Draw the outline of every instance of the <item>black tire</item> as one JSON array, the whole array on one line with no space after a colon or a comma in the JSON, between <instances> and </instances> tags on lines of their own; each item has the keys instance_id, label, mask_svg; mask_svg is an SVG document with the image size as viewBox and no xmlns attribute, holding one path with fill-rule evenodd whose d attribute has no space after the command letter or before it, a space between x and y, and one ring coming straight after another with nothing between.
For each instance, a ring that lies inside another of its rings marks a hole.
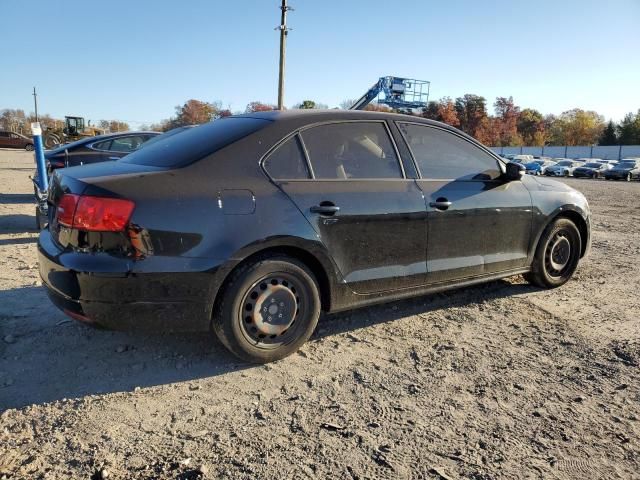
<instances>
[{"instance_id":1,"label":"black tire","mask_svg":"<svg viewBox=\"0 0 640 480\"><path fill-rule=\"evenodd\" d=\"M565 171L564 173L564 177L569 177L569 175L570 175L568 171Z\"/></svg>"},{"instance_id":2,"label":"black tire","mask_svg":"<svg viewBox=\"0 0 640 480\"><path fill-rule=\"evenodd\" d=\"M546 227L539 241L534 258L531 272L525 274L525 279L534 285L544 288L556 288L567 282L573 275L578 265L581 253L581 238L579 230L571 220L564 218L559 218Z\"/></svg>"},{"instance_id":3,"label":"black tire","mask_svg":"<svg viewBox=\"0 0 640 480\"><path fill-rule=\"evenodd\" d=\"M232 353L241 359L253 363L266 363L281 359L295 352L309 339L317 324L321 307L319 289L314 275L304 264L293 258L283 255L270 255L258 259L233 272L223 288L220 299L217 303L212 320L213 329L220 340ZM264 312L268 319L261 317ZM280 316L281 320L276 319L276 315Z\"/></svg>"},{"instance_id":4,"label":"black tire","mask_svg":"<svg viewBox=\"0 0 640 480\"><path fill-rule=\"evenodd\" d=\"M25 150L28 151L33 151L34 149L34 145L32 144L28 144L25 146Z\"/></svg>"}]
</instances>

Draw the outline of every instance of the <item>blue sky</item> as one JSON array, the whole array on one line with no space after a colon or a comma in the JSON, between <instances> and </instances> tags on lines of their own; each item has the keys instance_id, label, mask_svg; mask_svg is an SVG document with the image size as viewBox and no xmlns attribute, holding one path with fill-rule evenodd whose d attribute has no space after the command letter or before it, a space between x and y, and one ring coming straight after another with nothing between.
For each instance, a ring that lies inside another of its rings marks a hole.
<instances>
[{"instance_id":1,"label":"blue sky","mask_svg":"<svg viewBox=\"0 0 640 480\"><path fill-rule=\"evenodd\" d=\"M595 110L614 120L640 108L640 0L471 1L387 0L289 0L295 11L290 13L285 104L289 106L308 98L333 106L348 98L357 98L381 75L396 75L431 80L431 99L473 93L486 97L490 106L496 97L512 95L518 105L556 114L574 107ZM113 0L81 3L59 0L0 0L3 51L0 79L0 108L32 109L31 87L38 86L40 112L60 117L70 113L92 119L122 119L132 124L155 122L173 115L174 107L190 98L221 102L233 110L243 110L249 101L277 102L278 0Z\"/></svg>"}]
</instances>

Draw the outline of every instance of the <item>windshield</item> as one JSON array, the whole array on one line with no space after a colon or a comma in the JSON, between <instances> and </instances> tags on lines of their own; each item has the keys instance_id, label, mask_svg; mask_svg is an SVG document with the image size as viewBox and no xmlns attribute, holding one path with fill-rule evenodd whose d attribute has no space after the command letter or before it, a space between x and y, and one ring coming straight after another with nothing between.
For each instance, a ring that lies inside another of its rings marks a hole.
<instances>
[{"instance_id":1,"label":"windshield","mask_svg":"<svg viewBox=\"0 0 640 480\"><path fill-rule=\"evenodd\" d=\"M92 137L85 138L69 143L61 145L53 149L48 151L48 153L54 154L62 152L66 149L74 148L99 139L104 137L98 136Z\"/></svg>"},{"instance_id":2,"label":"windshield","mask_svg":"<svg viewBox=\"0 0 640 480\"><path fill-rule=\"evenodd\" d=\"M634 161L623 161L617 166L620 168L631 169L635 167L636 166L636 162Z\"/></svg>"},{"instance_id":3,"label":"windshield","mask_svg":"<svg viewBox=\"0 0 640 480\"><path fill-rule=\"evenodd\" d=\"M558 162L557 166L570 166L574 163L572 161L568 161L562 161Z\"/></svg>"},{"instance_id":4,"label":"windshield","mask_svg":"<svg viewBox=\"0 0 640 480\"><path fill-rule=\"evenodd\" d=\"M121 161L126 163L162 167L182 167L201 159L240 139L260 130L272 122L268 120L248 117L227 117L186 130L178 135L173 135L168 138L164 135L158 136L159 140L151 145L140 149L124 157Z\"/></svg>"},{"instance_id":5,"label":"windshield","mask_svg":"<svg viewBox=\"0 0 640 480\"><path fill-rule=\"evenodd\" d=\"M194 128L196 125L191 125L185 126L175 128L164 133L160 135L155 136L143 144L140 148L146 148L151 145L155 144L156 142L164 140L172 136L182 132L190 128Z\"/></svg>"},{"instance_id":6,"label":"windshield","mask_svg":"<svg viewBox=\"0 0 640 480\"><path fill-rule=\"evenodd\" d=\"M599 163L588 163L584 166L587 168L599 168L603 165Z\"/></svg>"}]
</instances>

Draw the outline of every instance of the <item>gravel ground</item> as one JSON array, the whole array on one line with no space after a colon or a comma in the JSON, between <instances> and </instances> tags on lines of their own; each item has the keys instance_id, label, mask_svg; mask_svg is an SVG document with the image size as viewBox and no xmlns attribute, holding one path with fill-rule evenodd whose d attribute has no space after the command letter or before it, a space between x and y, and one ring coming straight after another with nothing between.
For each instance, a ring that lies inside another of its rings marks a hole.
<instances>
[{"instance_id":1,"label":"gravel ground","mask_svg":"<svg viewBox=\"0 0 640 480\"><path fill-rule=\"evenodd\" d=\"M210 335L149 335L93 330L68 319L49 304L38 277L31 183L32 154L3 150L0 159L0 478L82 479L303 478L640 478L640 268L640 183L565 180L586 194L593 209L593 249L570 283L554 291L538 290L517 277L480 286L323 318L314 337L298 354L265 367L239 363Z\"/></svg>"}]
</instances>

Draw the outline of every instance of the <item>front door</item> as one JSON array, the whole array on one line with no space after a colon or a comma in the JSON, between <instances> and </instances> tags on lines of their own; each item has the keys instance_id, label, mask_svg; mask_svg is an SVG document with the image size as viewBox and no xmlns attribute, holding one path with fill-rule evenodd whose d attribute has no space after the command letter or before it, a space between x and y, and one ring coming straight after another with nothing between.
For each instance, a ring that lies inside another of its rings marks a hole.
<instances>
[{"instance_id":1,"label":"front door","mask_svg":"<svg viewBox=\"0 0 640 480\"><path fill-rule=\"evenodd\" d=\"M399 127L411 150L421 174L418 184L424 193L428 209L427 262L429 284L501 272L526 266L531 237L532 219L532 205L529 192L521 181L505 182L497 159L480 147L462 136L442 128L400 122Z\"/></svg>"},{"instance_id":2,"label":"front door","mask_svg":"<svg viewBox=\"0 0 640 480\"><path fill-rule=\"evenodd\" d=\"M347 284L357 293L370 293L386 291L424 284L426 280L426 213L424 199L414 180L406 179L385 122L345 122L325 124L306 129L283 144L265 161L265 168L274 177L279 177L278 182L283 191L291 198L313 227L335 262ZM299 158L298 166L285 172L277 166L295 157ZM303 165L308 158L309 174Z\"/></svg>"}]
</instances>

